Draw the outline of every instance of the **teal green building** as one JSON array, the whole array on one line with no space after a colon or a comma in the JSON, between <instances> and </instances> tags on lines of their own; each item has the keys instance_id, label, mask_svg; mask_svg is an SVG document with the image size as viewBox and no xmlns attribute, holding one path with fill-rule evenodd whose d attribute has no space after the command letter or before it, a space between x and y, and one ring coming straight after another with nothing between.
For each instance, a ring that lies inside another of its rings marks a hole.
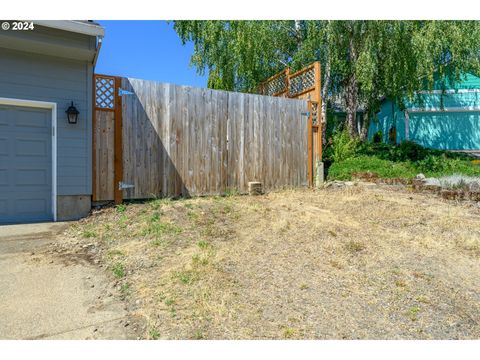
<instances>
[{"instance_id":1,"label":"teal green building","mask_svg":"<svg viewBox=\"0 0 480 360\"><path fill-rule=\"evenodd\" d=\"M394 142L399 143L405 140L413 141L428 148L447 150L480 150L480 77L468 73L464 79L453 87L441 90L440 86L434 86L433 91L421 91L417 93L421 100L406 102L406 107L403 111L393 102L387 99L383 101L380 111L370 124L368 136L371 141L376 131L381 135L384 142Z\"/></svg>"}]
</instances>

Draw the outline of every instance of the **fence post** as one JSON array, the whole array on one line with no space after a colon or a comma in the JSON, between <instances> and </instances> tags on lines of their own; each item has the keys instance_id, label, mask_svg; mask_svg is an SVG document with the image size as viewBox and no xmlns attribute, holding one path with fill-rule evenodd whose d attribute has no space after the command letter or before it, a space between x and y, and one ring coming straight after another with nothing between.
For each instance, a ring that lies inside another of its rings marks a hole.
<instances>
[{"instance_id":1,"label":"fence post","mask_svg":"<svg viewBox=\"0 0 480 360\"><path fill-rule=\"evenodd\" d=\"M115 96L114 115L115 119L114 124L114 200L115 204L120 204L123 200L123 191L120 187L120 184L123 180L123 157L122 134L122 97L119 91L121 87L122 79L121 77L115 77Z\"/></svg>"}]
</instances>

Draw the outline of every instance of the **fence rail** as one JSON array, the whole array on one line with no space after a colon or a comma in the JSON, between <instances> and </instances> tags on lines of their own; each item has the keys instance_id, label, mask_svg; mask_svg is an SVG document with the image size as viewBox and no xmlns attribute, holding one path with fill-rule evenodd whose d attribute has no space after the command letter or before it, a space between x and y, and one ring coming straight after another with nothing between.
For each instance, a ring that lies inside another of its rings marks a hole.
<instances>
[{"instance_id":1,"label":"fence rail","mask_svg":"<svg viewBox=\"0 0 480 360\"><path fill-rule=\"evenodd\" d=\"M249 181L261 181L267 190L288 187L304 186L308 184L307 163L308 106L306 101L188 87L142 80L122 78L120 88L131 95L122 95L121 126L114 130L122 133L122 189L124 199L135 199L165 196L220 194L232 190L247 192ZM94 149L97 161L95 200L112 200L113 190L120 184L112 183L110 173L115 154L111 154L109 144L113 138L111 126L118 123L112 120L111 110L96 108L94 144L106 144ZM109 111L109 116L104 115L104 111Z\"/></svg>"}]
</instances>

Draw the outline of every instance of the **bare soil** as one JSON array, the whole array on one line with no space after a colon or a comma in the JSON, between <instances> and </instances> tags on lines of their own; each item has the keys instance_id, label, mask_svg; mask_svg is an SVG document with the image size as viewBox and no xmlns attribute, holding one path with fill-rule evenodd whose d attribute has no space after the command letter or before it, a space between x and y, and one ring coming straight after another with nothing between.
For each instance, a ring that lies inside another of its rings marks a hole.
<instances>
[{"instance_id":1,"label":"bare soil","mask_svg":"<svg viewBox=\"0 0 480 360\"><path fill-rule=\"evenodd\" d=\"M403 186L359 186L316 190L287 190L254 197L242 196L210 197L180 200L156 200L101 210L70 228L67 233L71 240L69 252L88 244L98 249L98 261L105 265L132 315L143 317L146 325L140 337L157 339L478 339L480 334L480 209L473 203L446 201L431 195L414 193Z\"/></svg>"}]
</instances>

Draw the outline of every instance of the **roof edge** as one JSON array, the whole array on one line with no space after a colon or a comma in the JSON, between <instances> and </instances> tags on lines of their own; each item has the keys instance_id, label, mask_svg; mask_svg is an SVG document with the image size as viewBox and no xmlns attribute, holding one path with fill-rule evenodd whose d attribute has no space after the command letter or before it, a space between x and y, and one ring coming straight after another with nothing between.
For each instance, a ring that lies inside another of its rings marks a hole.
<instances>
[{"instance_id":1,"label":"roof edge","mask_svg":"<svg viewBox=\"0 0 480 360\"><path fill-rule=\"evenodd\" d=\"M58 29L66 31L78 33L93 36L101 36L103 37L105 33L105 29L101 26L91 22L80 21L70 20L36 20L32 22L37 25Z\"/></svg>"}]
</instances>

